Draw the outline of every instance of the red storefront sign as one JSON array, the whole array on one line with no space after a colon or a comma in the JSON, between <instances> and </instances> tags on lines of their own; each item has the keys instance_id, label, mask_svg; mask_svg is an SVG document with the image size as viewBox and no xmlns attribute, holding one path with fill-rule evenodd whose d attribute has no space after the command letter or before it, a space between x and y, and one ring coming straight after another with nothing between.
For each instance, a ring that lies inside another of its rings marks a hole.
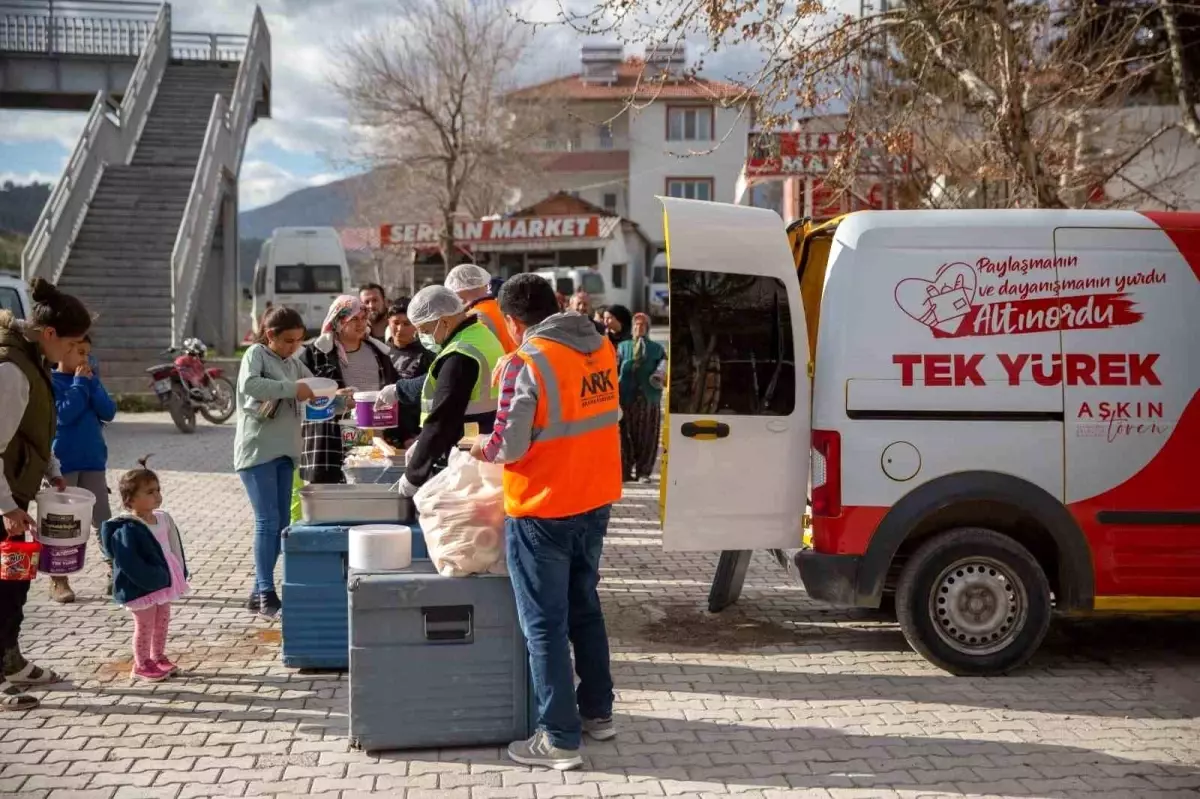
<instances>
[{"instance_id":1,"label":"red storefront sign","mask_svg":"<svg viewBox=\"0 0 1200 799\"><path fill-rule=\"evenodd\" d=\"M816 176L826 174L832 170L840 149L848 143L843 139L848 134L785 132L772 134L750 134L749 155L745 171L747 177ZM912 158L907 155L889 155L869 148L857 158L855 173L859 175L884 175L911 172Z\"/></svg>"},{"instance_id":2,"label":"red storefront sign","mask_svg":"<svg viewBox=\"0 0 1200 799\"><path fill-rule=\"evenodd\" d=\"M467 246L498 242L515 242L541 240L562 240L596 238L601 235L601 216L561 216L521 217L494 220L460 221L454 223L454 237L457 245ZM442 226L423 223L383 224L380 229L381 244L417 246L438 244Z\"/></svg>"}]
</instances>

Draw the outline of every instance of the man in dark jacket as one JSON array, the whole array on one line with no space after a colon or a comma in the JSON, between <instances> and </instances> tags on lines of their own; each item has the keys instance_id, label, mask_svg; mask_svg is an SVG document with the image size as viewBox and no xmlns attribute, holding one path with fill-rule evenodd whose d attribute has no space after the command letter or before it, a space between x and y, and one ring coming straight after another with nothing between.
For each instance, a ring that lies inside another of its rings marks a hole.
<instances>
[{"instance_id":1,"label":"man in dark jacket","mask_svg":"<svg viewBox=\"0 0 1200 799\"><path fill-rule=\"evenodd\" d=\"M388 343L390 347L390 357L401 380L424 376L433 362L434 354L425 349L419 341L416 328L411 322L408 316L409 298L402 298L392 303L388 311Z\"/></svg>"}]
</instances>

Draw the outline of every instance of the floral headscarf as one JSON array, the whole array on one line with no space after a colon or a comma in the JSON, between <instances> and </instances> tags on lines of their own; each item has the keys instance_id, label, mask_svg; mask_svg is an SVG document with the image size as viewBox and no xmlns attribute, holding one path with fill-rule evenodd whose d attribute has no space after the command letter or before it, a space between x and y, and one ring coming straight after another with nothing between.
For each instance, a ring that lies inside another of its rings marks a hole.
<instances>
[{"instance_id":1,"label":"floral headscarf","mask_svg":"<svg viewBox=\"0 0 1200 799\"><path fill-rule=\"evenodd\" d=\"M333 301L322 324L321 333L315 341L315 346L323 352L328 353L336 347L340 363L344 366L348 363L346 354L336 335L339 331L342 323L347 319L363 313L364 309L358 297L351 295L341 295Z\"/></svg>"}]
</instances>

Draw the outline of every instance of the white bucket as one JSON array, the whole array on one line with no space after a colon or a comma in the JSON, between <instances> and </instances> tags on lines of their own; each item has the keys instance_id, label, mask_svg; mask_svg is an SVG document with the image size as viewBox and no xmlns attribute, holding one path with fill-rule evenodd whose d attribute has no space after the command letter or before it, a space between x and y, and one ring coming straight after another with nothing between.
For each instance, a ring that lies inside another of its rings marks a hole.
<instances>
[{"instance_id":1,"label":"white bucket","mask_svg":"<svg viewBox=\"0 0 1200 799\"><path fill-rule=\"evenodd\" d=\"M54 576L73 574L83 570L86 553L86 545L90 534L95 497L91 492L81 488L69 487L61 492L53 489L43 491L36 495L38 529L36 537L43 548L38 571Z\"/></svg>"},{"instance_id":2,"label":"white bucket","mask_svg":"<svg viewBox=\"0 0 1200 799\"><path fill-rule=\"evenodd\" d=\"M335 380L325 378L315 377L311 378L302 378L298 382L309 386L314 394L314 398L303 403L304 407L304 421L313 422L328 421L334 418L334 407L338 386Z\"/></svg>"},{"instance_id":3,"label":"white bucket","mask_svg":"<svg viewBox=\"0 0 1200 799\"><path fill-rule=\"evenodd\" d=\"M348 554L349 568L371 571L384 571L406 569L412 564L412 531L408 526L391 524L377 524L351 527L348 532L349 539Z\"/></svg>"}]
</instances>

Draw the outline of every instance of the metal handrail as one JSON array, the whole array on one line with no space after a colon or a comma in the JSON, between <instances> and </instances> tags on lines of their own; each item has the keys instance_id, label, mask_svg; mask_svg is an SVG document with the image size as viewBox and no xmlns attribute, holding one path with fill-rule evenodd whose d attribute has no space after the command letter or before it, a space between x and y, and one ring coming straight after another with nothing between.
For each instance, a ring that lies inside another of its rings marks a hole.
<instances>
[{"instance_id":1,"label":"metal handrail","mask_svg":"<svg viewBox=\"0 0 1200 799\"><path fill-rule=\"evenodd\" d=\"M172 37L172 50L175 58L193 60L205 60L234 62L239 61L247 41L246 35L196 32L175 32Z\"/></svg>"},{"instance_id":2,"label":"metal handrail","mask_svg":"<svg viewBox=\"0 0 1200 799\"><path fill-rule=\"evenodd\" d=\"M221 205L225 177L238 175L257 96L259 71L265 67L269 72L271 49L269 32L260 7L256 7L255 17L249 34L229 105L219 93L214 99L200 157L172 253L172 345L178 345L182 340L193 313L199 279L207 249L212 239Z\"/></svg>"},{"instance_id":3,"label":"metal handrail","mask_svg":"<svg viewBox=\"0 0 1200 799\"><path fill-rule=\"evenodd\" d=\"M9 52L69 55L94 55L135 58L140 56L153 28L159 4L135 2L106 2L102 0L71 2L66 8L48 3L17 4L0 2L0 52ZM247 38L241 35L205 32L179 31L172 34L172 57L188 60L238 61Z\"/></svg>"},{"instance_id":4,"label":"metal handrail","mask_svg":"<svg viewBox=\"0 0 1200 799\"><path fill-rule=\"evenodd\" d=\"M98 92L81 135L32 232L22 254L22 273L24 278L43 277L53 282L58 281L106 165L114 163L123 165L130 162L167 63L170 32L170 6L163 3L151 31L147 46L142 50L121 105L117 107L104 92Z\"/></svg>"}]
</instances>

